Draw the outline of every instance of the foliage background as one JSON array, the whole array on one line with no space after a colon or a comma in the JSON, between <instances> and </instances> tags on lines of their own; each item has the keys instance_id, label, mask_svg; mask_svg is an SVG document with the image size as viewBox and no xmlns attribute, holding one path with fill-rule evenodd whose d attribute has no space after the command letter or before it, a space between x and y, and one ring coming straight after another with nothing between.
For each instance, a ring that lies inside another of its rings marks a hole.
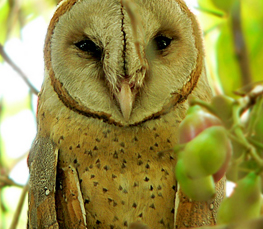
<instances>
[{"instance_id":1,"label":"foliage background","mask_svg":"<svg viewBox=\"0 0 263 229\"><path fill-rule=\"evenodd\" d=\"M44 70L42 52L47 24L51 17L59 0L0 0L0 109L0 228L14 228L18 219L17 228L26 228L27 203L23 206L19 220L16 211L20 196L28 178L28 170L26 164L27 154L36 132L35 115L35 110L37 98L29 87L14 70L14 63L21 69L35 88L40 90ZM197 0L188 0L189 5L198 17L204 32L204 37L206 53L207 71L216 94L222 93L233 96L233 91L248 84L263 80L262 68L263 62L263 0ZM7 64L7 58L4 54L9 56L12 62Z\"/></svg>"}]
</instances>

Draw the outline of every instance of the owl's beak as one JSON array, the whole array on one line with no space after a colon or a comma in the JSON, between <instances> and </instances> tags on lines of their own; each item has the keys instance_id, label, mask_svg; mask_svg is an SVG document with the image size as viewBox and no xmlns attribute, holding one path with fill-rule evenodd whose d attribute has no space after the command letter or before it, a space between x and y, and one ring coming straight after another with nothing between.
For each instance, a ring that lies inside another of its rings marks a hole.
<instances>
[{"instance_id":1,"label":"owl's beak","mask_svg":"<svg viewBox=\"0 0 263 229\"><path fill-rule=\"evenodd\" d=\"M116 95L116 97L120 106L121 111L125 121L127 121L129 120L133 105L134 97L135 97L133 92L132 91L133 86L128 82L127 81L123 81L120 86L119 88L119 92Z\"/></svg>"}]
</instances>

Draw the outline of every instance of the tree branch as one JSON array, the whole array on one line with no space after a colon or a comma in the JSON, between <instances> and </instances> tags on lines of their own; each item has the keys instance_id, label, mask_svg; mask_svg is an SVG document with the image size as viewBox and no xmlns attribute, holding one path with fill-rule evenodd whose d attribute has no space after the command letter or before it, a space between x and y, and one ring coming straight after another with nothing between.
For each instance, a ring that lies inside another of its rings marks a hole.
<instances>
[{"instance_id":1,"label":"tree branch","mask_svg":"<svg viewBox=\"0 0 263 229\"><path fill-rule=\"evenodd\" d=\"M28 79L28 78L24 73L10 58L4 50L3 46L2 45L1 43L0 46L0 54L7 63L19 74L24 81L29 87L32 92L36 95L38 95L39 91L32 85Z\"/></svg>"},{"instance_id":2,"label":"tree branch","mask_svg":"<svg viewBox=\"0 0 263 229\"><path fill-rule=\"evenodd\" d=\"M19 202L14 215L13 218L11 225L9 229L16 229L17 227L17 223L18 225L19 218L21 214L23 205L26 195L28 191L28 182L24 187L23 189L20 197Z\"/></svg>"},{"instance_id":3,"label":"tree branch","mask_svg":"<svg viewBox=\"0 0 263 229\"><path fill-rule=\"evenodd\" d=\"M250 67L249 58L248 52L245 40L243 30L242 32L241 12L241 1L236 1L236 3L233 8L231 15L232 19L232 28L233 32L234 40L235 51L238 63L241 71L242 81L243 86L244 86L251 83L252 81L251 71Z\"/></svg>"}]
</instances>

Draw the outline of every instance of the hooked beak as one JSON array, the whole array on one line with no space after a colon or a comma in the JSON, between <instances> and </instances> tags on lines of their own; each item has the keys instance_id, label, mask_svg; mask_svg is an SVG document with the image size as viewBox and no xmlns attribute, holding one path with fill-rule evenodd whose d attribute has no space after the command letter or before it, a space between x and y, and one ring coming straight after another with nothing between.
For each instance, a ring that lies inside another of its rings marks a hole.
<instances>
[{"instance_id":1,"label":"hooked beak","mask_svg":"<svg viewBox=\"0 0 263 229\"><path fill-rule=\"evenodd\" d=\"M119 103L122 114L126 122L129 121L130 116L132 109L135 97L135 93L133 90L134 85L125 80L126 81L122 81L120 85L119 90L115 95L118 102Z\"/></svg>"}]
</instances>

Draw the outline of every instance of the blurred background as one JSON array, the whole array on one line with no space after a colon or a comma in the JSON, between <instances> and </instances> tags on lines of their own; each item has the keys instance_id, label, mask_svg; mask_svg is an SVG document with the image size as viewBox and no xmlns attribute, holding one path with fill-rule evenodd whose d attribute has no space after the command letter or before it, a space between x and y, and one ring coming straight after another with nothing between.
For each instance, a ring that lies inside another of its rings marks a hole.
<instances>
[{"instance_id":1,"label":"blurred background","mask_svg":"<svg viewBox=\"0 0 263 229\"><path fill-rule=\"evenodd\" d=\"M0 0L0 229L13 228L26 228L27 212L26 184L28 179L27 156L32 142L36 133L36 120L35 116L37 99L36 92L40 90L44 73L43 50L45 35L49 21L59 0ZM233 91L249 84L263 80L263 0L188 0L186 2L199 19L203 31L206 54L207 70L215 94L223 94L234 96Z\"/></svg>"}]
</instances>

